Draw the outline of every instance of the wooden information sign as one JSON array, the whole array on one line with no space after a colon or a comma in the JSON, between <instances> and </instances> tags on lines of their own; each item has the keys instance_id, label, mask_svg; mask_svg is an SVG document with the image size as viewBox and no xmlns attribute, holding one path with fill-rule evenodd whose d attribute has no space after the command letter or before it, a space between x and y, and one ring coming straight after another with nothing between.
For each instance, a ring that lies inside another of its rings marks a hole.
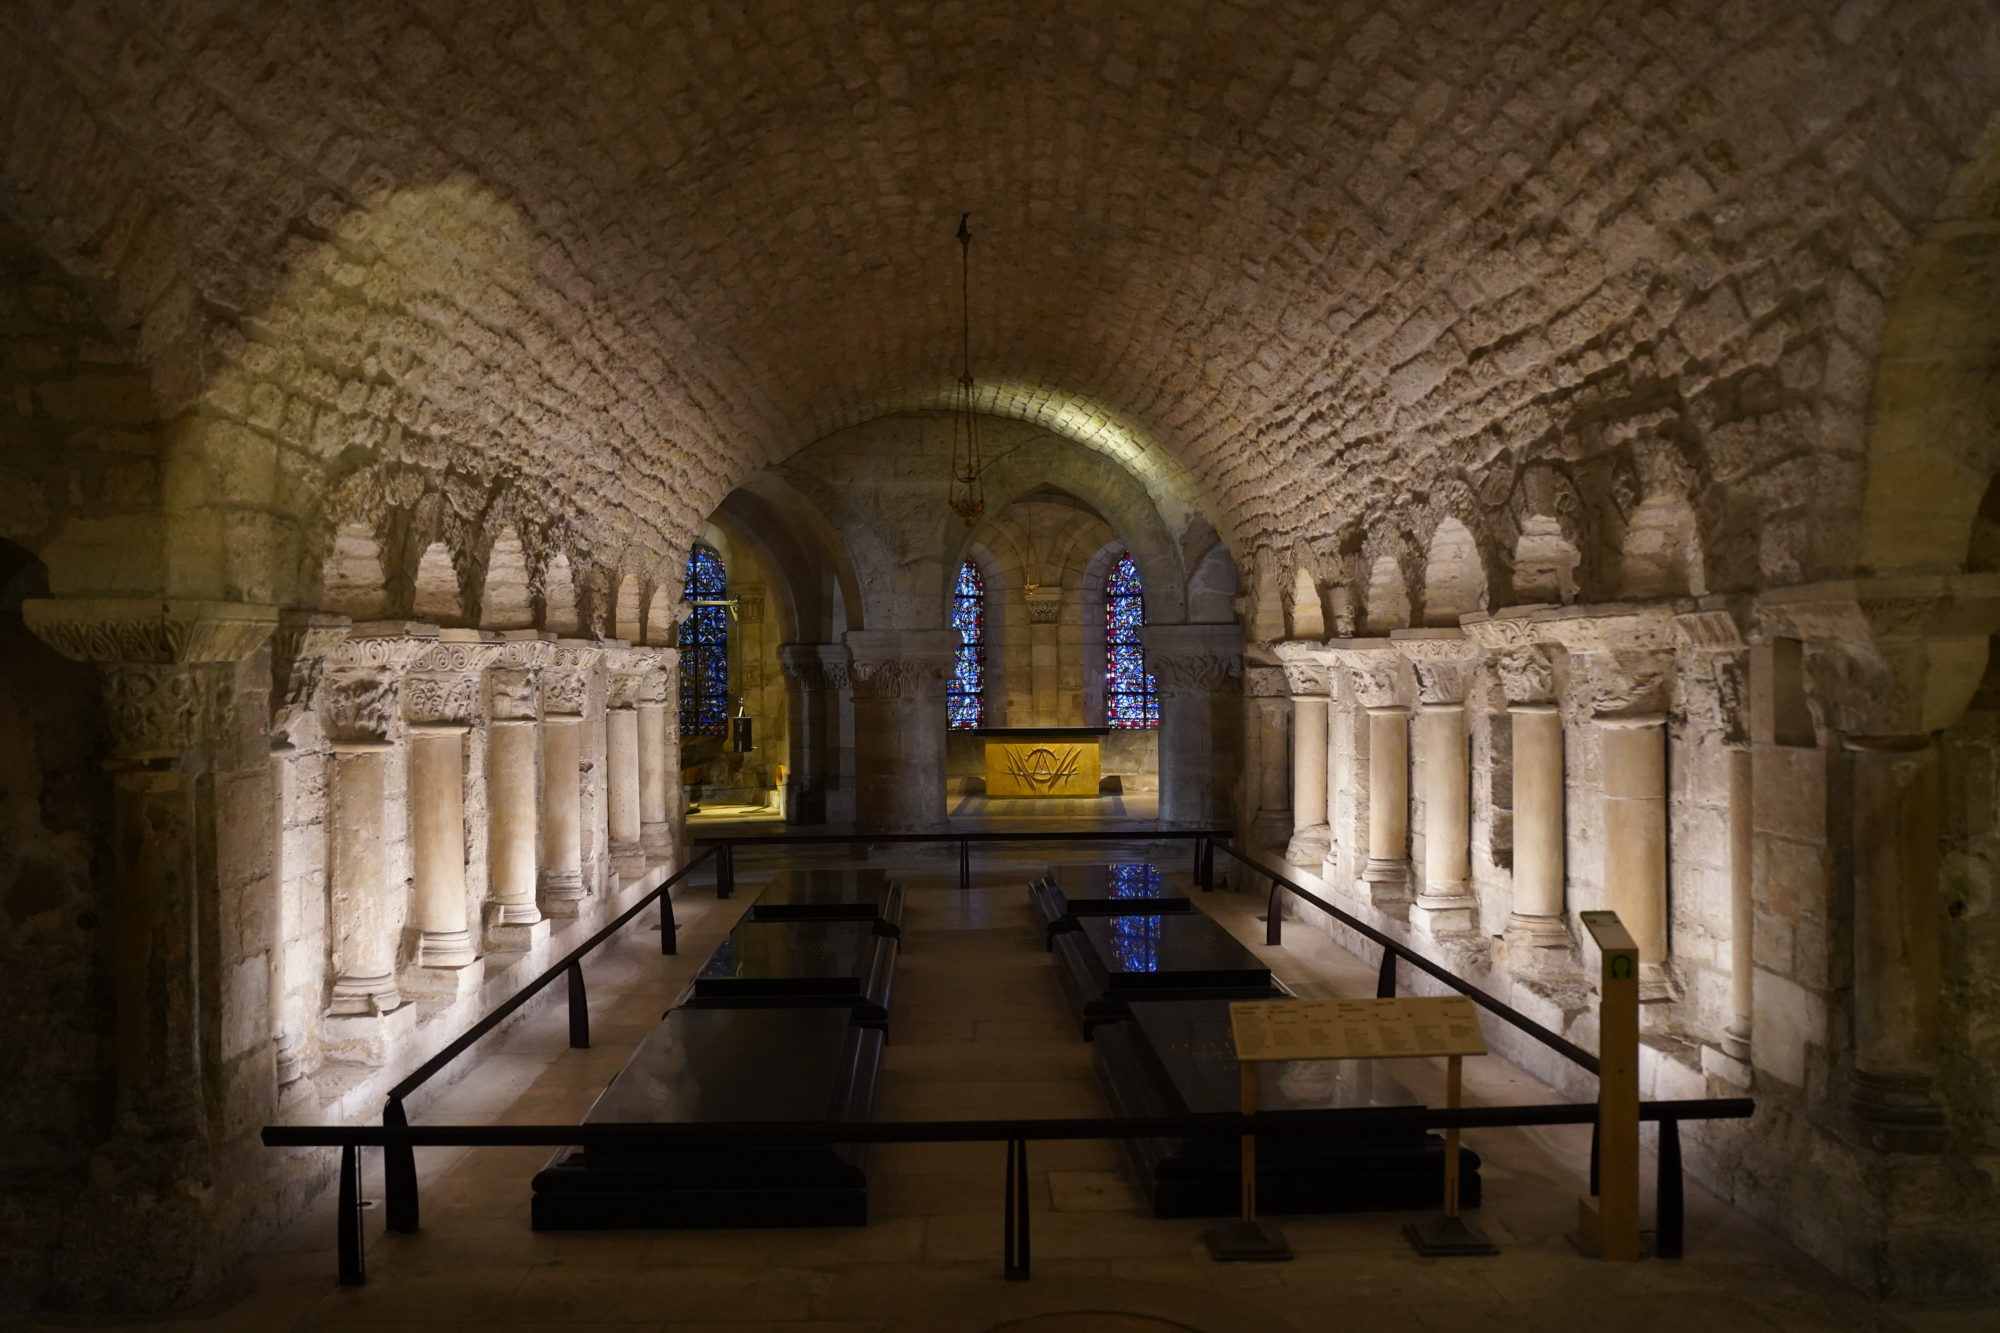
<instances>
[{"instance_id":1,"label":"wooden information sign","mask_svg":"<svg viewBox=\"0 0 2000 1333\"><path fill-rule=\"evenodd\" d=\"M1240 1001L1230 1004L1232 1037L1242 1071L1242 1112L1255 1112L1256 1065L1268 1062L1331 1059L1447 1058L1447 1109L1460 1106L1463 1057L1487 1052L1474 1004L1466 996L1371 999ZM1446 1130L1443 1216L1428 1223L1413 1223L1405 1229L1420 1254L1494 1254L1495 1247L1459 1216L1459 1129ZM1210 1234L1211 1252L1219 1259L1266 1259L1291 1257L1281 1235L1256 1221L1254 1135L1242 1139L1242 1219L1231 1229Z\"/></svg>"}]
</instances>

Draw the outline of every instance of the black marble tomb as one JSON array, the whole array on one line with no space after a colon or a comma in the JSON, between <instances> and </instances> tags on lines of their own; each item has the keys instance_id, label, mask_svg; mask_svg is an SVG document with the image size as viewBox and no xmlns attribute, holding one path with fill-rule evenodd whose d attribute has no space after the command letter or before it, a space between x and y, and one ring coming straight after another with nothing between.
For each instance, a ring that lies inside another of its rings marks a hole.
<instances>
[{"instance_id":1,"label":"black marble tomb","mask_svg":"<svg viewBox=\"0 0 2000 1333\"><path fill-rule=\"evenodd\" d=\"M749 910L749 921L858 920L874 922L877 932L899 939L903 891L882 869L813 869L781 871L759 894Z\"/></svg>"},{"instance_id":2,"label":"black marble tomb","mask_svg":"<svg viewBox=\"0 0 2000 1333\"><path fill-rule=\"evenodd\" d=\"M882 1049L881 1032L853 1024L840 1010L799 1008L725 1009L677 1008L638 1047L585 1117L584 1124L862 1121L872 1117ZM866 1145L563 1150L534 1179L531 1224L537 1230L770 1226L863 1225L867 1219Z\"/></svg>"},{"instance_id":3,"label":"black marble tomb","mask_svg":"<svg viewBox=\"0 0 2000 1333\"><path fill-rule=\"evenodd\" d=\"M1076 929L1079 917L1091 916L1180 913L1194 910L1185 892L1167 883L1158 868L1144 862L1051 866L1046 875L1030 883L1028 896L1045 923L1045 944L1052 948L1055 934Z\"/></svg>"},{"instance_id":4,"label":"black marble tomb","mask_svg":"<svg viewBox=\"0 0 2000 1333\"><path fill-rule=\"evenodd\" d=\"M831 1006L849 1010L853 1021L877 1027L886 1025L897 942L876 932L872 922L864 920L744 921L740 922L697 975L681 1003L691 1007Z\"/></svg>"},{"instance_id":5,"label":"black marble tomb","mask_svg":"<svg viewBox=\"0 0 2000 1333\"><path fill-rule=\"evenodd\" d=\"M1423 1131L1375 1128L1330 1134L1262 1135L1257 1143L1259 1212L1278 1214L1422 1209L1441 1206L1445 1147L1441 1136ZM1096 1068L1114 1115L1135 1116L1223 1113L1241 1110L1241 1073L1229 1032L1227 1001L1132 1003L1128 1019L1099 1026L1093 1043ZM1240 1137L1231 1134L1125 1141L1129 1161L1158 1218L1233 1216L1240 1206ZM1258 1069L1258 1110L1293 1110L1422 1105L1395 1077L1393 1061L1300 1061L1267 1064ZM1461 1204L1473 1208L1481 1201L1479 1157L1461 1147Z\"/></svg>"},{"instance_id":6,"label":"black marble tomb","mask_svg":"<svg viewBox=\"0 0 2000 1333\"><path fill-rule=\"evenodd\" d=\"M1130 1003L1149 1000L1276 998L1287 994L1261 962L1222 927L1201 912L1173 914L1080 917L1078 930L1056 934L1054 947L1059 979L1079 1012L1079 1021L1087 1039L1098 1024L1124 1017Z\"/></svg>"}]
</instances>

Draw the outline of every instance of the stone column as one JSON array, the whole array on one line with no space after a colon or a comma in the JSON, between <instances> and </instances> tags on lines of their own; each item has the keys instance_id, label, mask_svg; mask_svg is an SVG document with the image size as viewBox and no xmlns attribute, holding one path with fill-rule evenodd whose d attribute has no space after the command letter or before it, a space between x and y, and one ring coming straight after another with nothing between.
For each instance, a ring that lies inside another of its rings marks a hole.
<instances>
[{"instance_id":1,"label":"stone column","mask_svg":"<svg viewBox=\"0 0 2000 1333\"><path fill-rule=\"evenodd\" d=\"M311 711L311 702L321 680L326 657L347 636L349 617L297 611L281 611L272 641L272 763L274 796L273 933L268 980L271 1029L275 1048L275 1070L282 1097L311 1094L306 1078L313 1055L308 1048L309 1006L299 1002L298 991L310 988L317 998L320 970L295 969L289 956L306 920L295 878L324 868L324 849L307 859L289 832L295 810L305 825L299 768L304 752L292 741L289 731Z\"/></svg>"},{"instance_id":2,"label":"stone column","mask_svg":"<svg viewBox=\"0 0 2000 1333\"><path fill-rule=\"evenodd\" d=\"M786 823L812 825L828 822L828 793L837 788L839 776L836 739L838 692L848 684L849 649L839 644L780 644L777 651L781 669L789 685L788 767L790 774L786 795Z\"/></svg>"},{"instance_id":3,"label":"stone column","mask_svg":"<svg viewBox=\"0 0 2000 1333\"><path fill-rule=\"evenodd\" d=\"M1641 1001L1671 999L1668 974L1669 928L1667 907L1668 827L1665 713L1633 708L1636 698L1655 703L1662 673L1659 665L1641 658L1618 664L1600 662L1594 671L1600 683L1608 677L1625 682L1610 692L1600 687L1593 721L1598 731L1604 835L1603 882L1606 906L1615 911L1639 947Z\"/></svg>"},{"instance_id":4,"label":"stone column","mask_svg":"<svg viewBox=\"0 0 2000 1333\"><path fill-rule=\"evenodd\" d=\"M227 1072L216 1049L233 978L224 975L210 906L218 900L213 763L226 748L257 744L231 702L256 685L241 664L263 646L277 619L275 607L146 599L44 599L25 602L22 617L37 636L70 659L98 664L105 697L114 832L105 853L111 907L100 927L112 1028L108 1058L116 1088L108 1132L95 1141L88 1174L74 1183L64 1200L65 1221L90 1237L93 1262L79 1262L76 1279L62 1284L101 1299L110 1269L142 1274L201 1272L227 1243L218 1232L219 1192L195 1184L214 1175L227 1121L221 1101ZM236 1085L261 1100L271 1089L246 1079ZM158 1287L132 1282L124 1293L158 1297Z\"/></svg>"},{"instance_id":5,"label":"stone column","mask_svg":"<svg viewBox=\"0 0 2000 1333\"><path fill-rule=\"evenodd\" d=\"M1354 713L1346 695L1345 671L1330 663L1324 649L1319 655L1328 673L1328 697L1326 755L1326 815L1330 840L1320 873L1329 884L1353 881L1355 870L1352 859L1358 844L1352 822L1357 800L1355 776Z\"/></svg>"},{"instance_id":6,"label":"stone column","mask_svg":"<svg viewBox=\"0 0 2000 1333\"><path fill-rule=\"evenodd\" d=\"M958 637L953 630L850 631L845 638L853 657L852 682L855 715L856 827L865 832L933 832L945 825L945 687Z\"/></svg>"},{"instance_id":7,"label":"stone column","mask_svg":"<svg viewBox=\"0 0 2000 1333\"><path fill-rule=\"evenodd\" d=\"M394 833L389 800L391 754L402 734L398 713L403 673L410 663L436 641L436 627L402 622L358 623L331 656L319 701L319 717L333 754L327 786L334 977L328 1009L329 1018L376 1018L400 1009L405 1002L397 981L398 945L407 908L402 877L392 873L388 848ZM357 1027L335 1034L329 1022L329 1046L345 1057L376 1065L387 1059L389 1039L377 1027Z\"/></svg>"},{"instance_id":8,"label":"stone column","mask_svg":"<svg viewBox=\"0 0 2000 1333\"><path fill-rule=\"evenodd\" d=\"M1389 640L1341 640L1328 650L1333 661L1346 670L1358 704L1367 716L1367 856L1359 877L1377 906L1399 906L1406 902L1410 875L1408 853L1409 767L1406 666L1400 653Z\"/></svg>"},{"instance_id":9,"label":"stone column","mask_svg":"<svg viewBox=\"0 0 2000 1333\"><path fill-rule=\"evenodd\" d=\"M1852 769L1852 830L1854 850L1854 1042L1853 1104L1865 1132L1878 1147L1893 1151L1933 1151L1942 1140L1944 1125L1935 1090L1940 1061L1939 993L1941 989L1939 864L1941 827L1937 752L1928 734L1845 738Z\"/></svg>"},{"instance_id":10,"label":"stone column","mask_svg":"<svg viewBox=\"0 0 2000 1333\"><path fill-rule=\"evenodd\" d=\"M635 877L644 870L645 854L642 844L640 734L638 703L643 674L650 664L650 655L642 649L608 649L605 655L610 675L606 706L606 776L607 830L613 870L622 877Z\"/></svg>"},{"instance_id":11,"label":"stone column","mask_svg":"<svg viewBox=\"0 0 2000 1333\"><path fill-rule=\"evenodd\" d=\"M1327 822L1327 787L1328 686L1326 668L1317 661L1317 646L1285 642L1274 649L1285 664L1286 683L1292 706L1290 806L1293 821L1284 859L1291 864L1320 867L1330 849L1330 832Z\"/></svg>"},{"instance_id":12,"label":"stone column","mask_svg":"<svg viewBox=\"0 0 2000 1333\"><path fill-rule=\"evenodd\" d=\"M1753 755L1747 739L1727 747L1730 890L1730 1018L1721 1039L1726 1054L1748 1061L1751 1053L1754 980L1754 944Z\"/></svg>"},{"instance_id":13,"label":"stone column","mask_svg":"<svg viewBox=\"0 0 2000 1333\"><path fill-rule=\"evenodd\" d=\"M672 673L679 659L676 648L655 648L648 651L648 665L640 676L636 696L641 842L645 857L654 861L668 861L672 853L674 824L681 812L673 807L671 795L679 787L677 720L669 717Z\"/></svg>"},{"instance_id":14,"label":"stone column","mask_svg":"<svg viewBox=\"0 0 2000 1333\"><path fill-rule=\"evenodd\" d=\"M1566 784L1564 722L1554 695L1553 669L1544 651L1530 644L1512 648L1496 657L1496 665L1508 703L1512 736L1513 902L1504 937L1512 964L1531 974L1546 973L1573 961L1574 943L1566 920Z\"/></svg>"},{"instance_id":15,"label":"stone column","mask_svg":"<svg viewBox=\"0 0 2000 1333\"><path fill-rule=\"evenodd\" d=\"M410 740L409 794L414 907L419 933L416 964L404 972L404 990L428 1000L453 998L475 991L484 969L472 968L478 957L472 934L466 882L465 739L482 704L483 672L501 649L497 640L468 629L446 629L438 632L438 644L415 658L401 693Z\"/></svg>"},{"instance_id":16,"label":"stone column","mask_svg":"<svg viewBox=\"0 0 2000 1333\"><path fill-rule=\"evenodd\" d=\"M1244 671L1245 783L1238 802L1238 827L1248 830L1253 846L1276 847L1285 844L1292 834L1291 775L1286 755L1291 708L1285 671L1283 667L1246 664Z\"/></svg>"},{"instance_id":17,"label":"stone column","mask_svg":"<svg viewBox=\"0 0 2000 1333\"><path fill-rule=\"evenodd\" d=\"M539 834L539 714L540 676L550 657L551 645L536 630L500 631L498 653L488 674L489 710L487 759L489 899L485 938L490 949L513 952L529 950L548 936L548 928L536 900Z\"/></svg>"},{"instance_id":18,"label":"stone column","mask_svg":"<svg viewBox=\"0 0 2000 1333\"><path fill-rule=\"evenodd\" d=\"M1142 630L1147 668L1159 684L1160 710L1158 741L1161 821L1170 826L1201 827L1227 824L1233 805L1233 785L1240 759L1240 679L1243 665L1241 628L1233 622L1224 624L1146 625Z\"/></svg>"},{"instance_id":19,"label":"stone column","mask_svg":"<svg viewBox=\"0 0 2000 1333\"><path fill-rule=\"evenodd\" d=\"M542 671L542 730L539 882L542 911L549 917L575 918L589 892L582 875L582 731L588 702L589 666L583 654L595 652L588 645L560 642L551 648L550 665Z\"/></svg>"},{"instance_id":20,"label":"stone column","mask_svg":"<svg viewBox=\"0 0 2000 1333\"><path fill-rule=\"evenodd\" d=\"M1422 746L1424 785L1424 874L1414 902L1416 919L1433 935L1471 933L1477 925L1477 908L1470 881L1470 754L1465 702L1471 663L1479 648L1456 629L1396 630L1392 637L1401 653L1412 661L1421 707L1416 723Z\"/></svg>"}]
</instances>

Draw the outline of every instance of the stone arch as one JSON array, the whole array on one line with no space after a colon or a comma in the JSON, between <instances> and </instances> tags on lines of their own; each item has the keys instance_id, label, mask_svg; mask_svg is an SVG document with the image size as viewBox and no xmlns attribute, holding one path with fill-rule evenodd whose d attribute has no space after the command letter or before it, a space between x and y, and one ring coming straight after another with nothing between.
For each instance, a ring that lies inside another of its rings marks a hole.
<instances>
[{"instance_id":1,"label":"stone arch","mask_svg":"<svg viewBox=\"0 0 2000 1333\"><path fill-rule=\"evenodd\" d=\"M389 614L389 601L380 545L373 530L365 523L351 522L341 525L335 532L330 550L322 566L321 581L324 609L360 620L382 619Z\"/></svg>"},{"instance_id":2,"label":"stone arch","mask_svg":"<svg viewBox=\"0 0 2000 1333\"><path fill-rule=\"evenodd\" d=\"M1376 556L1369 565L1367 582L1363 597L1363 632L1372 635L1383 634L1392 629L1408 627L1411 615L1411 603L1401 563L1392 554L1384 553Z\"/></svg>"},{"instance_id":3,"label":"stone arch","mask_svg":"<svg viewBox=\"0 0 2000 1333\"><path fill-rule=\"evenodd\" d=\"M1462 616L1486 610L1489 600L1487 577L1477 541L1472 531L1456 517L1446 517L1439 523L1430 542L1422 592L1424 623L1431 626L1456 626Z\"/></svg>"},{"instance_id":4,"label":"stone arch","mask_svg":"<svg viewBox=\"0 0 2000 1333\"><path fill-rule=\"evenodd\" d=\"M417 563L414 575L412 610L416 619L444 625L456 625L463 619L464 611L458 573L449 548L439 539L426 546Z\"/></svg>"},{"instance_id":5,"label":"stone arch","mask_svg":"<svg viewBox=\"0 0 2000 1333\"><path fill-rule=\"evenodd\" d=\"M1240 588L1236 564L1223 542L1215 541L1197 561L1188 582L1187 617L1190 623L1212 624L1233 623L1237 618L1233 602Z\"/></svg>"},{"instance_id":6,"label":"stone arch","mask_svg":"<svg viewBox=\"0 0 2000 1333\"><path fill-rule=\"evenodd\" d=\"M641 636L644 643L650 646L671 646L677 640L679 620L676 610L679 600L677 589L662 581L654 585L646 602L645 618Z\"/></svg>"},{"instance_id":7,"label":"stone arch","mask_svg":"<svg viewBox=\"0 0 2000 1333\"><path fill-rule=\"evenodd\" d=\"M1578 590L1577 570L1581 560L1580 552L1566 534L1560 521L1548 515L1537 514L1528 516L1522 524L1513 555L1513 581L1515 600L1524 603L1542 602L1568 604L1575 600Z\"/></svg>"},{"instance_id":8,"label":"stone arch","mask_svg":"<svg viewBox=\"0 0 2000 1333\"><path fill-rule=\"evenodd\" d=\"M1286 627L1289 637L1296 639L1324 638L1327 632L1322 602L1311 571L1302 565L1294 569L1286 605Z\"/></svg>"},{"instance_id":9,"label":"stone arch","mask_svg":"<svg viewBox=\"0 0 2000 1333\"><path fill-rule=\"evenodd\" d=\"M555 552L545 564L542 578L541 627L562 636L575 636L582 630L577 589L570 560L564 552Z\"/></svg>"},{"instance_id":10,"label":"stone arch","mask_svg":"<svg viewBox=\"0 0 2000 1333\"><path fill-rule=\"evenodd\" d=\"M1641 502L1627 518L1620 553L1619 594L1624 597L1645 598L1699 595L1706 591L1702 575L1700 547L1693 506L1683 497L1653 494Z\"/></svg>"},{"instance_id":11,"label":"stone arch","mask_svg":"<svg viewBox=\"0 0 2000 1333\"><path fill-rule=\"evenodd\" d=\"M510 525L501 528L489 552L480 602L480 621L483 627L498 630L531 628L535 620L530 575L524 546L516 531Z\"/></svg>"},{"instance_id":12,"label":"stone arch","mask_svg":"<svg viewBox=\"0 0 2000 1333\"><path fill-rule=\"evenodd\" d=\"M612 636L636 643L642 640L644 633L640 579L634 574L625 574L617 583L614 596Z\"/></svg>"}]
</instances>

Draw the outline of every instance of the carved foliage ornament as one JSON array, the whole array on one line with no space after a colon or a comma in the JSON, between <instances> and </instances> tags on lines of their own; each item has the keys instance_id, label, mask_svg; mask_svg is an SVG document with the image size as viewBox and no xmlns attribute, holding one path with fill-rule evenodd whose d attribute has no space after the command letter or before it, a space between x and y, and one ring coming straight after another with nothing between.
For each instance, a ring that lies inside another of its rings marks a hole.
<instances>
[{"instance_id":1,"label":"carved foliage ornament","mask_svg":"<svg viewBox=\"0 0 2000 1333\"><path fill-rule=\"evenodd\" d=\"M1147 668L1155 675L1162 694L1171 697L1201 696L1221 692L1241 673L1242 663L1240 655L1197 653L1156 656L1148 653Z\"/></svg>"},{"instance_id":2,"label":"carved foliage ornament","mask_svg":"<svg viewBox=\"0 0 2000 1333\"><path fill-rule=\"evenodd\" d=\"M883 701L920 699L938 691L948 669L947 664L934 659L905 657L869 662L855 662L852 667L853 688L856 698Z\"/></svg>"},{"instance_id":3,"label":"carved foliage ornament","mask_svg":"<svg viewBox=\"0 0 2000 1333\"><path fill-rule=\"evenodd\" d=\"M1590 652L1577 657L1588 683L1590 707L1597 716L1616 716L1661 713L1667 709L1673 662L1671 655L1651 652Z\"/></svg>"},{"instance_id":4,"label":"carved foliage ornament","mask_svg":"<svg viewBox=\"0 0 2000 1333\"><path fill-rule=\"evenodd\" d=\"M178 756L204 738L221 734L231 700L226 674L216 667L137 663L114 663L104 666L103 679L106 707L118 759L131 763Z\"/></svg>"},{"instance_id":5,"label":"carved foliage ornament","mask_svg":"<svg viewBox=\"0 0 2000 1333\"><path fill-rule=\"evenodd\" d=\"M1545 652L1529 645L1496 654L1492 661L1504 693L1510 703L1522 704L1551 702L1554 697L1554 675L1551 662Z\"/></svg>"}]
</instances>

